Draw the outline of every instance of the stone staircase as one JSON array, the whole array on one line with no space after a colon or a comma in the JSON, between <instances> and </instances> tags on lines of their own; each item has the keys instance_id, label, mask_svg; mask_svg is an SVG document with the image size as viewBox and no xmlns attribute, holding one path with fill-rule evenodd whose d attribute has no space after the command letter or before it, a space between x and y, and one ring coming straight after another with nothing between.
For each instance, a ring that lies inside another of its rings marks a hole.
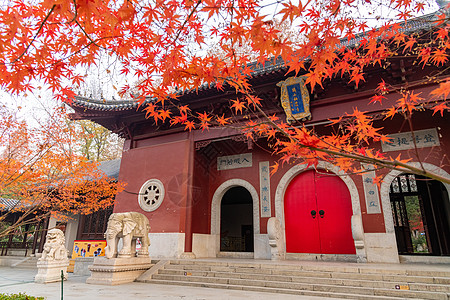
<instances>
[{"instance_id":1,"label":"stone staircase","mask_svg":"<svg viewBox=\"0 0 450 300\"><path fill-rule=\"evenodd\" d=\"M37 265L38 259L37 257L27 257L22 259L21 259L11 265L12 268L31 269L37 269Z\"/></svg>"},{"instance_id":2,"label":"stone staircase","mask_svg":"<svg viewBox=\"0 0 450 300\"><path fill-rule=\"evenodd\" d=\"M332 263L289 261L253 261L248 260L240 262L235 260L179 260L161 261L141 276L138 281L151 283L242 290L323 297L330 297L350 299L397 299L401 298L438 299L450 300L450 266L410 265L399 264L381 265L346 263Z\"/></svg>"}]
</instances>

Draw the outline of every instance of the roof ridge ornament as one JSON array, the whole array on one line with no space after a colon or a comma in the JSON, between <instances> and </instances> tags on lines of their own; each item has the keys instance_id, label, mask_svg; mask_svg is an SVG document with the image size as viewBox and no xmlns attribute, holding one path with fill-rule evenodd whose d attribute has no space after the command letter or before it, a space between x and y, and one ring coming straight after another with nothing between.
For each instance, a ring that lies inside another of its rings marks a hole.
<instances>
[{"instance_id":1,"label":"roof ridge ornament","mask_svg":"<svg viewBox=\"0 0 450 300\"><path fill-rule=\"evenodd\" d=\"M277 86L281 87L281 104L285 112L287 119L287 123L310 120L311 119L310 106L310 96L307 88L305 84L305 75L300 77L290 77L285 80L278 83Z\"/></svg>"}]
</instances>

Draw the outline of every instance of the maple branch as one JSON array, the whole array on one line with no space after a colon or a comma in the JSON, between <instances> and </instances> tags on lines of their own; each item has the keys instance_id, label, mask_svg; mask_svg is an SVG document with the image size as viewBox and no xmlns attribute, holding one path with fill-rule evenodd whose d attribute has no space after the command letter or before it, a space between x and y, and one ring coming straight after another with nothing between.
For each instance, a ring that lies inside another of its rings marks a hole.
<instances>
[{"instance_id":1,"label":"maple branch","mask_svg":"<svg viewBox=\"0 0 450 300\"><path fill-rule=\"evenodd\" d=\"M91 42L87 45L89 45L93 44L101 49L108 51L112 51L113 53L117 53L114 50L110 49L108 49L97 44L89 35L82 26L76 19L75 22L79 27L83 33L88 39ZM102 40L103 39L98 39L98 40ZM106 38L102 38L104 39Z\"/></svg>"},{"instance_id":2,"label":"maple branch","mask_svg":"<svg viewBox=\"0 0 450 300\"><path fill-rule=\"evenodd\" d=\"M37 37L43 28L46 22L54 10L56 6L54 4L44 19L41 23L35 35L32 39L28 45L22 53L22 54L11 62L8 64L13 64L22 58L28 51L31 46L37 38Z\"/></svg>"},{"instance_id":3,"label":"maple branch","mask_svg":"<svg viewBox=\"0 0 450 300\"><path fill-rule=\"evenodd\" d=\"M77 0L72 0L74 7L74 13L72 19L70 21L62 22L52 22L48 23L51 25L60 24L69 24L73 22L77 19L78 16L76 6L77 6L76 1Z\"/></svg>"},{"instance_id":4,"label":"maple branch","mask_svg":"<svg viewBox=\"0 0 450 300\"><path fill-rule=\"evenodd\" d=\"M180 28L178 30L176 35L171 44L173 45L178 39L180 35L182 30L186 25L189 20L195 12L201 3L202 0L198 0L196 4L193 8L190 13L184 21Z\"/></svg>"},{"instance_id":5,"label":"maple branch","mask_svg":"<svg viewBox=\"0 0 450 300\"><path fill-rule=\"evenodd\" d=\"M3 185L3 187L7 187L11 185L23 176L25 176L26 175L28 171L32 170L33 166L40 160L40 158L44 156L53 146L43 151L45 152L39 152L34 155L34 156L30 157L27 161L23 163L21 168L17 168L9 177L5 179L6 183L6 184ZM20 174L15 177L13 176L20 171ZM27 168L23 169L22 168L26 166L26 167Z\"/></svg>"},{"instance_id":6,"label":"maple branch","mask_svg":"<svg viewBox=\"0 0 450 300\"><path fill-rule=\"evenodd\" d=\"M42 219L46 218L50 216L51 212L47 212L43 214L37 216L31 219L25 220L25 218L35 211L31 211L33 212L26 214L25 213L21 215L17 221L7 227L4 231L0 232L0 238L10 235L14 230L23 225L32 224L34 224L38 222ZM47 229L42 229L39 231L43 231Z\"/></svg>"},{"instance_id":7,"label":"maple branch","mask_svg":"<svg viewBox=\"0 0 450 300\"><path fill-rule=\"evenodd\" d=\"M73 2L74 8L74 15L72 20L68 22L69 24L76 20L78 16L77 5L76 0L71 1Z\"/></svg>"},{"instance_id":8,"label":"maple branch","mask_svg":"<svg viewBox=\"0 0 450 300\"><path fill-rule=\"evenodd\" d=\"M64 57L44 66L45 67L36 68L36 70L46 70L48 67L57 65L58 64L78 54L93 44L95 44L95 42L89 42L89 43L82 47L76 51ZM122 36L104 36L106 37L99 38L94 41L98 41L106 39L118 38ZM104 48L99 46L99 47L103 49L113 51L111 52L117 53L113 50Z\"/></svg>"}]
</instances>

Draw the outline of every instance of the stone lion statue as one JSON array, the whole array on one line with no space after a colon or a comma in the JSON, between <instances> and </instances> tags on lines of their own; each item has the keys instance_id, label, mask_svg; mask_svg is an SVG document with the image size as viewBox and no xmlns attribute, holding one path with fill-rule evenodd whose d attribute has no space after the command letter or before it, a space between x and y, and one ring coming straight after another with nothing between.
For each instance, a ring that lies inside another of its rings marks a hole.
<instances>
[{"instance_id":1,"label":"stone lion statue","mask_svg":"<svg viewBox=\"0 0 450 300\"><path fill-rule=\"evenodd\" d=\"M60 260L67 259L68 253L65 247L65 237L63 232L59 229L53 228L55 229L50 229L47 233L46 237L46 241L44 245L42 256L38 261L47 261Z\"/></svg>"}]
</instances>

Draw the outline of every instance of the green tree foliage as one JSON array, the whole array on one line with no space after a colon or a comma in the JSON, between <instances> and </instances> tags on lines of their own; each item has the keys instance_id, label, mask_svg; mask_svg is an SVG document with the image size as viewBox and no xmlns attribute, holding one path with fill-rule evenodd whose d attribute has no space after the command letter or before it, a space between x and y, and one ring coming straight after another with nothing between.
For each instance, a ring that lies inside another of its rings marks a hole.
<instances>
[{"instance_id":1,"label":"green tree foliage","mask_svg":"<svg viewBox=\"0 0 450 300\"><path fill-rule=\"evenodd\" d=\"M87 120L76 121L77 125L84 134L82 139L80 142L80 152L87 160L100 161L112 160L118 158L120 158L124 140L102 126Z\"/></svg>"}]
</instances>

